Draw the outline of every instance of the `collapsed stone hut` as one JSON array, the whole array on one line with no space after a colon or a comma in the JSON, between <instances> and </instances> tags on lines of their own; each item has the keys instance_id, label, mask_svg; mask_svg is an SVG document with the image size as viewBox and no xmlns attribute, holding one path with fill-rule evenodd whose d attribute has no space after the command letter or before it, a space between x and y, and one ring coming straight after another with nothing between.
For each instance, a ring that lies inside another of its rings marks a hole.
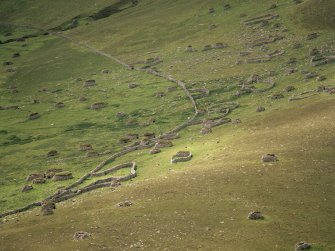
<instances>
[{"instance_id":1,"label":"collapsed stone hut","mask_svg":"<svg viewBox=\"0 0 335 251\"><path fill-rule=\"evenodd\" d=\"M87 80L85 81L83 86L86 87L91 87L96 85L96 81L91 79L89 80Z\"/></svg>"},{"instance_id":2,"label":"collapsed stone hut","mask_svg":"<svg viewBox=\"0 0 335 251\"><path fill-rule=\"evenodd\" d=\"M90 109L95 110L101 109L105 107L106 107L106 103L102 102L99 102L92 104L90 108Z\"/></svg>"},{"instance_id":3,"label":"collapsed stone hut","mask_svg":"<svg viewBox=\"0 0 335 251\"><path fill-rule=\"evenodd\" d=\"M55 181L61 181L66 180L74 178L73 177L72 173L67 171L63 171L65 172L55 173L52 179Z\"/></svg>"}]
</instances>

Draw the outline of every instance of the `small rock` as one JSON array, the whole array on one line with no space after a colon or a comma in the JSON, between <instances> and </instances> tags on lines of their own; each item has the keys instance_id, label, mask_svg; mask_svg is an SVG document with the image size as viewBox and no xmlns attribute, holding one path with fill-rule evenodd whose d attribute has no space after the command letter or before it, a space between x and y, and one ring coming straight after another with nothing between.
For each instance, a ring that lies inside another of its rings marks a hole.
<instances>
[{"instance_id":1,"label":"small rock","mask_svg":"<svg viewBox=\"0 0 335 251\"><path fill-rule=\"evenodd\" d=\"M262 161L263 162L274 162L278 161L278 159L276 155L274 154L265 154L267 155L263 155L261 159Z\"/></svg>"},{"instance_id":2,"label":"small rock","mask_svg":"<svg viewBox=\"0 0 335 251\"><path fill-rule=\"evenodd\" d=\"M120 201L117 205L117 207L128 207L134 204L130 201L128 200L125 201L121 202Z\"/></svg>"},{"instance_id":3,"label":"small rock","mask_svg":"<svg viewBox=\"0 0 335 251\"><path fill-rule=\"evenodd\" d=\"M299 242L295 245L295 249L296 251L301 250L306 250L311 248L311 245L309 243L302 241L300 242Z\"/></svg>"},{"instance_id":4,"label":"small rock","mask_svg":"<svg viewBox=\"0 0 335 251\"><path fill-rule=\"evenodd\" d=\"M29 185L25 185L22 189L21 191L24 192L28 191L33 189L33 186Z\"/></svg>"},{"instance_id":5,"label":"small rock","mask_svg":"<svg viewBox=\"0 0 335 251\"><path fill-rule=\"evenodd\" d=\"M77 241L85 239L90 237L91 235L90 233L82 231L79 231L75 233L73 237L73 239Z\"/></svg>"},{"instance_id":6,"label":"small rock","mask_svg":"<svg viewBox=\"0 0 335 251\"><path fill-rule=\"evenodd\" d=\"M264 217L261 212L255 211L253 211L248 214L248 219L253 220L257 220L264 219Z\"/></svg>"}]
</instances>

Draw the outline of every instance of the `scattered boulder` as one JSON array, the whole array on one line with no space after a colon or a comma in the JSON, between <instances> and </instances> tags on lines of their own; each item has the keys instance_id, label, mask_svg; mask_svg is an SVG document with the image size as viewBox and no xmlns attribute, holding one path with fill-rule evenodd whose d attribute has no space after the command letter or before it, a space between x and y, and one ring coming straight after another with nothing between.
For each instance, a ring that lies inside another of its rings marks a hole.
<instances>
[{"instance_id":1,"label":"scattered boulder","mask_svg":"<svg viewBox=\"0 0 335 251\"><path fill-rule=\"evenodd\" d=\"M270 10L273 9L277 8L277 4L272 4L269 8Z\"/></svg>"},{"instance_id":2,"label":"scattered boulder","mask_svg":"<svg viewBox=\"0 0 335 251\"><path fill-rule=\"evenodd\" d=\"M311 33L307 35L306 40L311 40L316 39L319 35L319 34L315 32L316 33Z\"/></svg>"},{"instance_id":3,"label":"scattered boulder","mask_svg":"<svg viewBox=\"0 0 335 251\"><path fill-rule=\"evenodd\" d=\"M57 155L58 155L58 151L56 150L50 150L47 154L46 156L49 157L53 157Z\"/></svg>"},{"instance_id":4,"label":"scattered boulder","mask_svg":"<svg viewBox=\"0 0 335 251\"><path fill-rule=\"evenodd\" d=\"M183 162L191 160L192 156L192 153L189 151L180 151L178 152L174 155L173 155L171 159L171 163Z\"/></svg>"},{"instance_id":5,"label":"scattered boulder","mask_svg":"<svg viewBox=\"0 0 335 251\"><path fill-rule=\"evenodd\" d=\"M311 244L308 243L303 241L298 242L295 246L295 249L296 251L303 250L311 249Z\"/></svg>"},{"instance_id":6,"label":"scattered boulder","mask_svg":"<svg viewBox=\"0 0 335 251\"><path fill-rule=\"evenodd\" d=\"M20 53L17 52L13 54L12 57L12 58L16 58L21 56Z\"/></svg>"},{"instance_id":7,"label":"scattered boulder","mask_svg":"<svg viewBox=\"0 0 335 251\"><path fill-rule=\"evenodd\" d=\"M261 212L255 211L253 211L248 214L248 219L253 220L259 220L264 219L264 217Z\"/></svg>"},{"instance_id":8,"label":"scattered boulder","mask_svg":"<svg viewBox=\"0 0 335 251\"><path fill-rule=\"evenodd\" d=\"M192 46L193 45L188 45L186 49L186 52L194 52L195 51Z\"/></svg>"},{"instance_id":9,"label":"scattered boulder","mask_svg":"<svg viewBox=\"0 0 335 251\"><path fill-rule=\"evenodd\" d=\"M251 54L251 52L247 51L240 51L239 54L239 56L243 56L241 57L247 56Z\"/></svg>"},{"instance_id":10,"label":"scattered boulder","mask_svg":"<svg viewBox=\"0 0 335 251\"><path fill-rule=\"evenodd\" d=\"M13 65L13 62L9 61L7 61L2 63L4 64L2 65L6 66Z\"/></svg>"},{"instance_id":11,"label":"scattered boulder","mask_svg":"<svg viewBox=\"0 0 335 251\"><path fill-rule=\"evenodd\" d=\"M139 86L139 84L135 83L129 83L128 86L130 89L133 89Z\"/></svg>"},{"instance_id":12,"label":"scattered boulder","mask_svg":"<svg viewBox=\"0 0 335 251\"><path fill-rule=\"evenodd\" d=\"M265 154L267 155L263 155L261 159L263 163L264 162L277 162L278 160L277 156L274 154Z\"/></svg>"},{"instance_id":13,"label":"scattered boulder","mask_svg":"<svg viewBox=\"0 0 335 251\"><path fill-rule=\"evenodd\" d=\"M44 201L42 204L41 211L43 215L43 216L52 215L54 213L53 210L56 209L55 203L51 201Z\"/></svg>"},{"instance_id":14,"label":"scattered boulder","mask_svg":"<svg viewBox=\"0 0 335 251\"><path fill-rule=\"evenodd\" d=\"M161 151L161 149L155 148L152 149L148 152L153 155L154 154L160 153Z\"/></svg>"},{"instance_id":15,"label":"scattered boulder","mask_svg":"<svg viewBox=\"0 0 335 251\"><path fill-rule=\"evenodd\" d=\"M15 72L16 71L15 68L8 68L7 67L6 72L11 73Z\"/></svg>"},{"instance_id":16,"label":"scattered boulder","mask_svg":"<svg viewBox=\"0 0 335 251\"><path fill-rule=\"evenodd\" d=\"M126 201L120 202L115 206L120 207L122 207L120 208L132 206L133 204L131 201L127 200Z\"/></svg>"},{"instance_id":17,"label":"scattered boulder","mask_svg":"<svg viewBox=\"0 0 335 251\"><path fill-rule=\"evenodd\" d=\"M55 104L55 107L58 108L64 108L65 106L65 104L63 102L59 102Z\"/></svg>"},{"instance_id":18,"label":"scattered boulder","mask_svg":"<svg viewBox=\"0 0 335 251\"><path fill-rule=\"evenodd\" d=\"M261 106L258 106L256 110L256 112L261 112L265 111L265 108Z\"/></svg>"},{"instance_id":19,"label":"scattered boulder","mask_svg":"<svg viewBox=\"0 0 335 251\"><path fill-rule=\"evenodd\" d=\"M65 170L58 168L54 168L52 169L48 169L45 174L45 177L48 179L54 178L52 177L57 173L63 172Z\"/></svg>"},{"instance_id":20,"label":"scattered boulder","mask_svg":"<svg viewBox=\"0 0 335 251\"><path fill-rule=\"evenodd\" d=\"M74 178L73 177L72 173L67 171L62 171L64 172L55 173L52 179L55 181L61 181L66 180Z\"/></svg>"},{"instance_id":21,"label":"scattered boulder","mask_svg":"<svg viewBox=\"0 0 335 251\"><path fill-rule=\"evenodd\" d=\"M34 120L39 118L40 116L40 114L38 113L31 113L28 117L29 120Z\"/></svg>"},{"instance_id":22,"label":"scattered boulder","mask_svg":"<svg viewBox=\"0 0 335 251\"><path fill-rule=\"evenodd\" d=\"M106 107L106 103L102 102L97 102L99 103L95 103L91 105L90 109L94 110L98 110L103 108Z\"/></svg>"},{"instance_id":23,"label":"scattered boulder","mask_svg":"<svg viewBox=\"0 0 335 251\"><path fill-rule=\"evenodd\" d=\"M29 185L25 185L22 189L22 190L20 191L25 192L29 191L33 189L33 186Z\"/></svg>"},{"instance_id":24,"label":"scattered boulder","mask_svg":"<svg viewBox=\"0 0 335 251\"><path fill-rule=\"evenodd\" d=\"M83 86L85 87L89 87L94 86L96 85L96 81L94 80L86 80Z\"/></svg>"},{"instance_id":25,"label":"scattered boulder","mask_svg":"<svg viewBox=\"0 0 335 251\"><path fill-rule=\"evenodd\" d=\"M91 144L81 144L80 147L81 152L82 151L86 151L93 150L93 148Z\"/></svg>"},{"instance_id":26,"label":"scattered boulder","mask_svg":"<svg viewBox=\"0 0 335 251\"><path fill-rule=\"evenodd\" d=\"M82 231L79 231L75 233L73 237L74 240L77 241L85 239L90 237L91 235L90 233Z\"/></svg>"},{"instance_id":27,"label":"scattered boulder","mask_svg":"<svg viewBox=\"0 0 335 251\"><path fill-rule=\"evenodd\" d=\"M295 87L291 85L289 85L285 87L284 90L286 92L290 92L296 89L295 88Z\"/></svg>"}]
</instances>

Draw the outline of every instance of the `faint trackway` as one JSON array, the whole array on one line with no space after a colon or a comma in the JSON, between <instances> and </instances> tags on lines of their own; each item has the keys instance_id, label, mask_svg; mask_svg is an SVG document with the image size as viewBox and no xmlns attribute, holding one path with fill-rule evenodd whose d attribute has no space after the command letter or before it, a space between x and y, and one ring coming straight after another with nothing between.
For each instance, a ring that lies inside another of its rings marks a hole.
<instances>
[{"instance_id":1,"label":"faint trackway","mask_svg":"<svg viewBox=\"0 0 335 251\"><path fill-rule=\"evenodd\" d=\"M26 25L22 26L10 24L6 25L12 25L18 27L22 27L40 30L43 32L48 32L53 35L69 41L76 45L87 49L101 56L106 57L127 68L130 70L135 70L143 72L162 78L179 85L183 90L191 102L194 109L194 115L185 122L179 125L172 130L161 135L164 135L171 133L175 133L189 126L199 122L194 120L199 114L196 102L183 81L177 80L170 76L167 76L151 69L147 70L134 67L111 55L86 44L79 42L68 36L66 36L57 32L52 32L38 28ZM132 147L116 153L112 155L103 161L91 171L67 187L62 192L58 191L52 195L47 197L43 201L51 200L57 203L69 199L82 193L90 191L94 189L103 187L110 186L112 181L116 179L111 177L106 179L100 180L74 192L72 189L76 187L95 174L112 161L113 161L117 158L134 151L152 147L156 141L153 138L147 145L141 146L141 145ZM25 211L42 205L42 201L38 201L17 209L11 210L4 213L0 214L0 218ZM127 179L136 177L136 171L133 169L132 173L128 176L119 178L119 180L123 181ZM114 170L117 166L105 171ZM130 164L129 163L121 165L121 166ZM134 168L136 169L134 162Z\"/></svg>"}]
</instances>

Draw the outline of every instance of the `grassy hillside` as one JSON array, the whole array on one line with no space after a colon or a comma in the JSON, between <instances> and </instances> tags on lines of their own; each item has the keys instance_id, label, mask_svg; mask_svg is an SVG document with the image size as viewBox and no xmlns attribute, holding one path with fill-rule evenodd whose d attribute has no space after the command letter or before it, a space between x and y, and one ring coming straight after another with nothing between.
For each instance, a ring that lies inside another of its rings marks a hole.
<instances>
[{"instance_id":1,"label":"grassy hillside","mask_svg":"<svg viewBox=\"0 0 335 251\"><path fill-rule=\"evenodd\" d=\"M119 164L136 161L138 176L112 191L108 188L96 190L58 204L54 215L41 216L39 208L3 218L0 225L1 250L61 250L125 250L135 248L150 250L292 250L295 243L302 240L312 243L312 250L331 250L335 248L333 239L334 201L334 103L335 57L332 2L307 0L299 4L289 1L276 1L244 0L227 2L217 1L166 1L162 0L118 1L36 1L0 1L0 107L0 213L38 201L69 185L108 158L136 141L120 144L120 139L131 133L140 135L138 141L150 132L160 135L191 119L195 111L187 94L188 90L205 89L209 94L191 93L200 112L196 119L199 123L181 130L172 147L162 149L161 153L152 155L145 149L132 152L108 163L103 170ZM56 168L72 172L74 179L63 181L48 180L43 185L25 181L28 175ZM212 134L198 133L209 119L223 118L227 107L231 107L227 116L234 122L212 128ZM171 156L181 150L190 150L194 156L191 161L174 165L170 163ZM275 152L280 161L272 164L261 164L261 155ZM261 221L247 221L247 214L253 210L264 212L265 219ZM79 229L93 234L89 239L76 242L71 238ZM79 147L84 144L91 144L97 156L89 157ZM135 204L128 208L116 208L116 204L127 199ZM103 101L105 108L92 110L91 105ZM186 90L172 81L170 77L185 82ZM34 121L27 118L31 113L39 113L40 117ZM21 192L23 185L32 185L34 190ZM85 87L85 80L95 80L95 86ZM50 150L59 151L56 156L46 157ZM130 170L121 170L115 175L125 175ZM82 186L98 179L90 177ZM255 112L260 107L265 107L265 112ZM185 52L190 44L194 52ZM16 105L20 109L6 109ZM56 107L60 101L64 108Z\"/></svg>"}]
</instances>

